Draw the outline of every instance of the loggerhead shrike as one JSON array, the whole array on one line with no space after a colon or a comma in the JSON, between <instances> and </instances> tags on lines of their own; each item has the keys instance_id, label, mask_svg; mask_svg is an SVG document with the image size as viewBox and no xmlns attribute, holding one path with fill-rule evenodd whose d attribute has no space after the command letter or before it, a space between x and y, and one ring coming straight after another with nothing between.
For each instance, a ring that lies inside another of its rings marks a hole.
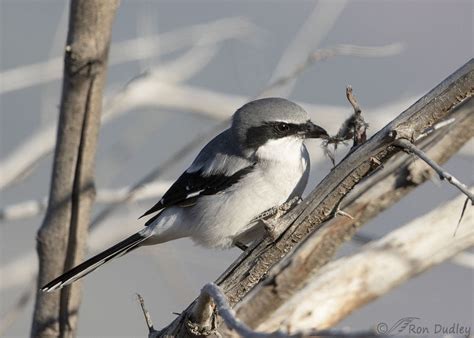
<instances>
[{"instance_id":1,"label":"loggerhead shrike","mask_svg":"<svg viewBox=\"0 0 474 338\"><path fill-rule=\"evenodd\" d=\"M153 215L146 223L144 229L68 271L44 286L41 290L48 292L58 289L79 279L110 260L123 255L142 245L157 244L184 237L190 237L193 241L206 247L219 248L228 248L238 243L249 243L263 234L263 225L255 220L265 211L283 204L296 196L301 196L307 183L310 165L308 152L303 142L307 138L325 138L329 135L324 129L312 123L305 110L293 102L280 98L264 98L246 104L235 112L230 128L219 134L202 149L192 164L177 180L157 203L141 216Z\"/></svg>"}]
</instances>

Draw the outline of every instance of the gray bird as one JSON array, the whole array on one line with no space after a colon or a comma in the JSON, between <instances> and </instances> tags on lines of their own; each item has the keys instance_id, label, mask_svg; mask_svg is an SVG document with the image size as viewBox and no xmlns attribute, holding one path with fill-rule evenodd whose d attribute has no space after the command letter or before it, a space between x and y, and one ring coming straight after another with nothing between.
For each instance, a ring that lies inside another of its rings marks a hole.
<instances>
[{"instance_id":1,"label":"gray bird","mask_svg":"<svg viewBox=\"0 0 474 338\"><path fill-rule=\"evenodd\" d=\"M231 126L213 139L202 149L189 168L183 173L158 202L140 217L153 215L146 223L144 229L68 271L44 286L41 290L48 292L58 289L79 279L110 260L123 255L140 246L157 244L184 237L189 237L195 242L206 247L217 248L228 248L239 243L249 243L262 235L262 224L256 220L263 212L283 204L296 196L301 196L307 184L310 166L309 156L303 141L307 138L324 138L328 136L325 130L311 122L305 110L293 102L280 98L266 98L249 102L236 111L233 117Z\"/></svg>"}]
</instances>

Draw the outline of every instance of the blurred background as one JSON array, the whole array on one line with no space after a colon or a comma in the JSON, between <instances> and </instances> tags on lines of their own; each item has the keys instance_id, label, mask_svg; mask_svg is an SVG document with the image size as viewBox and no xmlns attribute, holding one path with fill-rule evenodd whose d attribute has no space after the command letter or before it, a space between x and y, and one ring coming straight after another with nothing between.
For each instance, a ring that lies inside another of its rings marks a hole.
<instances>
[{"instance_id":1,"label":"blurred background","mask_svg":"<svg viewBox=\"0 0 474 338\"><path fill-rule=\"evenodd\" d=\"M216 134L219 126L243 103L259 96L282 96L298 102L307 109L315 122L333 132L352 111L345 97L345 86L351 83L373 133L397 115L471 58L473 54L473 1L429 1L416 0L408 1L141 1L122 0L114 26L103 120L97 157L97 179L98 197L93 216L89 255L139 229L143 223L135 219L153 204L194 158L201 146ZM30 329L36 269L35 236L43 217L45 197L48 193L61 83L62 55L67 30L68 6L67 1L0 0L0 300L1 336L27 336ZM146 336L147 330L135 296L137 292L143 296L157 328L167 324L196 297L202 285L217 278L239 254L239 250L218 251L199 248L187 239L136 251L84 278L83 303L80 311L79 336ZM454 323L474 327L474 281L472 252L468 252L463 263L447 262L412 280L348 317L339 327L370 328L381 322L392 324L404 317L419 317L419 325L432 326L436 323L448 326ZM362 229L364 234L377 238L457 195L453 187L435 181L427 183ZM474 182L472 141L445 166L469 186ZM319 142L311 141L312 171L308 192L329 172L332 163L322 155ZM351 242L342 249L340 256L356 251L361 246Z\"/></svg>"}]
</instances>

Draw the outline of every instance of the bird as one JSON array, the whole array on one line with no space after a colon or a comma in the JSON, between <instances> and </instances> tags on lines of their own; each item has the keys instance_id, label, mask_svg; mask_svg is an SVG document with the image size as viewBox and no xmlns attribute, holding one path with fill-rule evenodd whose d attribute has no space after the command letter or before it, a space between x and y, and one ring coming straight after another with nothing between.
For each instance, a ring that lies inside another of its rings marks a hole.
<instances>
[{"instance_id":1,"label":"bird","mask_svg":"<svg viewBox=\"0 0 474 338\"><path fill-rule=\"evenodd\" d=\"M140 217L152 217L147 220L143 229L75 267L43 286L41 291L50 292L68 285L90 273L100 266L141 246L158 244L185 237L189 237L196 243L205 247L225 249L250 243L264 234L264 225L257 221L259 215L273 208L277 207L302 194L308 182L310 166L310 157L304 142L308 138L329 138L326 130L310 121L308 114L301 106L284 98L270 97L255 100L245 104L234 113L229 127L211 140L198 154L186 171L174 182L161 199Z\"/></svg>"}]
</instances>

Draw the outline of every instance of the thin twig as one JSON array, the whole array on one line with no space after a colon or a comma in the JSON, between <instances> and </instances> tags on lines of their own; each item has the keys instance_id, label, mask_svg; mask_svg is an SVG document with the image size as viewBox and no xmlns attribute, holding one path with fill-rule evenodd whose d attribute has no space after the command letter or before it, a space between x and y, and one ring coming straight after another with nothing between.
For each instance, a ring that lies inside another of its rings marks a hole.
<instances>
[{"instance_id":1,"label":"thin twig","mask_svg":"<svg viewBox=\"0 0 474 338\"><path fill-rule=\"evenodd\" d=\"M346 96L353 108L354 112L353 116L348 125L350 128L349 136L352 132L353 142L353 146L355 147L365 142L367 138L366 133L368 126L364 119L362 115L362 111L350 85L346 87Z\"/></svg>"},{"instance_id":2,"label":"thin twig","mask_svg":"<svg viewBox=\"0 0 474 338\"><path fill-rule=\"evenodd\" d=\"M453 238L455 236L463 219L465 212L466 211L469 200L469 198L466 198L464 203L463 206L461 214L455 230L453 234Z\"/></svg>"},{"instance_id":3,"label":"thin twig","mask_svg":"<svg viewBox=\"0 0 474 338\"><path fill-rule=\"evenodd\" d=\"M346 87L346 95L347 99L353 108L353 114L343 122L337 134L328 138L323 142L322 147L325 154L331 161L334 167L335 163L335 153L338 145L352 139L353 141L353 148L365 142L367 138L366 132L369 125L365 121L362 115L362 111L350 85ZM329 144L333 144L334 148L332 152L329 149Z\"/></svg>"},{"instance_id":4,"label":"thin twig","mask_svg":"<svg viewBox=\"0 0 474 338\"><path fill-rule=\"evenodd\" d=\"M393 43L388 45L376 46L362 46L343 44L328 48L317 50L308 55L307 59L302 63L298 65L289 73L276 79L272 82L261 92L261 96L266 95L274 89L284 85L293 80L314 63L338 56L374 57L384 57L399 54L403 49L403 45L400 43Z\"/></svg>"},{"instance_id":5,"label":"thin twig","mask_svg":"<svg viewBox=\"0 0 474 338\"><path fill-rule=\"evenodd\" d=\"M346 87L346 96L348 100L352 106L354 110L354 114L356 115L360 115L361 113L361 109L357 100L353 93L352 86L350 86L350 85Z\"/></svg>"},{"instance_id":6,"label":"thin twig","mask_svg":"<svg viewBox=\"0 0 474 338\"><path fill-rule=\"evenodd\" d=\"M139 294L137 292L137 298L140 304L142 312L144 316L147 327L150 335L154 332L156 332L156 330L154 328L152 320L150 315L147 309L146 309L143 297Z\"/></svg>"},{"instance_id":7,"label":"thin twig","mask_svg":"<svg viewBox=\"0 0 474 338\"><path fill-rule=\"evenodd\" d=\"M474 205L474 196L469 190L467 186L461 182L455 177L449 173L440 166L434 161L427 156L422 150L418 148L412 143L406 139L397 139L394 144L402 148L406 151L414 154L417 156L432 168L434 169L439 176L441 180L445 179L451 184L456 187L469 198L472 204Z\"/></svg>"}]
</instances>

